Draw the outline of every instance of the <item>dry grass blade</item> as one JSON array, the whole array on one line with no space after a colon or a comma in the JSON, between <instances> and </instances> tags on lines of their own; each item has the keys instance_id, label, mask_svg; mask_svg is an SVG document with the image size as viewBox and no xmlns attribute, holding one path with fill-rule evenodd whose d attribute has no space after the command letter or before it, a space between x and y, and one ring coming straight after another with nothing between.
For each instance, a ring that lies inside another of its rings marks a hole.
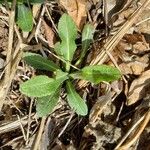
<instances>
[{"instance_id":1,"label":"dry grass blade","mask_svg":"<svg viewBox=\"0 0 150 150\"><path fill-rule=\"evenodd\" d=\"M31 150L38 150L38 147L39 149L41 139L45 125L46 119L44 116L41 121L40 127L38 132L37 135L37 136L33 145L33 149Z\"/></svg>"},{"instance_id":2,"label":"dry grass blade","mask_svg":"<svg viewBox=\"0 0 150 150\"><path fill-rule=\"evenodd\" d=\"M21 123L23 126L27 124L28 123L28 119L27 121L28 116L26 116L24 117L19 120L17 120L13 122L6 124L0 126L0 132L1 134L12 131L20 127L20 120L21 122ZM33 115L34 114L31 115L34 119Z\"/></svg>"},{"instance_id":3,"label":"dry grass blade","mask_svg":"<svg viewBox=\"0 0 150 150\"><path fill-rule=\"evenodd\" d=\"M15 15L16 0L13 0L12 7L11 11L9 15L9 30L8 45L7 53L6 62L7 66L6 64L6 70L4 78L5 81L4 81L6 85L7 83L8 82L11 70L11 66L12 52L13 41L14 29Z\"/></svg>"},{"instance_id":4,"label":"dry grass blade","mask_svg":"<svg viewBox=\"0 0 150 150\"><path fill-rule=\"evenodd\" d=\"M5 99L7 95L7 93L11 84L12 81L16 72L16 69L22 57L22 51L19 51L19 52L16 57L16 58L12 64L11 71L11 75L10 73L9 80L8 80L6 85L5 80L3 80L0 84L0 110L1 110Z\"/></svg>"},{"instance_id":5,"label":"dry grass blade","mask_svg":"<svg viewBox=\"0 0 150 150\"><path fill-rule=\"evenodd\" d=\"M126 150L130 148L130 146L132 146L140 136L148 123L149 123L150 119L150 109L149 109L144 118L140 126L136 131L134 135L133 133L133 135L125 144L121 146L117 146L116 149L117 150ZM142 119L141 117L140 121Z\"/></svg>"},{"instance_id":6,"label":"dry grass blade","mask_svg":"<svg viewBox=\"0 0 150 150\"><path fill-rule=\"evenodd\" d=\"M31 99L29 110L28 119L28 124L26 138L26 146L29 142L30 130L31 122L32 108L33 103L34 99Z\"/></svg>"},{"instance_id":7,"label":"dry grass blade","mask_svg":"<svg viewBox=\"0 0 150 150\"><path fill-rule=\"evenodd\" d=\"M11 11L9 15L9 30L8 45L7 53L6 62L6 68L3 82L0 83L1 84L0 87L0 111L2 107L6 96L8 90L11 83L9 82L10 80L10 76L12 75L11 68L12 52L13 38L14 28L15 12L16 0L13 1L13 2Z\"/></svg>"}]
</instances>

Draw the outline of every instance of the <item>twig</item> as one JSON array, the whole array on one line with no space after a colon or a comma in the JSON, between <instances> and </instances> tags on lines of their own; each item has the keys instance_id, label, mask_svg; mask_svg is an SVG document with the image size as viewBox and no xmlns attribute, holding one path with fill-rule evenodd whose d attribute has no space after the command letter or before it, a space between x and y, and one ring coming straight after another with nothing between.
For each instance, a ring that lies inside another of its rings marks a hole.
<instances>
[{"instance_id":1,"label":"twig","mask_svg":"<svg viewBox=\"0 0 150 150\"><path fill-rule=\"evenodd\" d=\"M45 47L43 47L44 49L45 50L56 58L62 61L62 62L67 63L73 68L79 71L80 69L70 63L63 59L53 53L48 49Z\"/></svg>"},{"instance_id":2,"label":"twig","mask_svg":"<svg viewBox=\"0 0 150 150\"><path fill-rule=\"evenodd\" d=\"M49 18L52 24L52 25L57 33L58 33L58 30L53 20L47 7L46 5L46 11Z\"/></svg>"},{"instance_id":3,"label":"twig","mask_svg":"<svg viewBox=\"0 0 150 150\"><path fill-rule=\"evenodd\" d=\"M140 126L136 131L135 133L123 146L119 147L117 145L116 149L119 150L126 150L130 148L130 146L132 146L138 139L142 133L146 126L150 120L150 107L149 109L145 116L143 121L142 122Z\"/></svg>"},{"instance_id":4,"label":"twig","mask_svg":"<svg viewBox=\"0 0 150 150\"><path fill-rule=\"evenodd\" d=\"M6 64L7 64L4 78L4 82L6 85L9 79L11 67L11 61L10 61L12 58L12 51L14 32L14 28L15 14L16 0L13 0L11 12L9 14L9 31L8 44L7 55L6 60Z\"/></svg>"},{"instance_id":5,"label":"twig","mask_svg":"<svg viewBox=\"0 0 150 150\"><path fill-rule=\"evenodd\" d=\"M31 99L30 104L29 111L28 120L28 124L26 138L26 145L27 145L29 141L29 137L30 129L31 121L32 107L34 99Z\"/></svg>"},{"instance_id":6,"label":"twig","mask_svg":"<svg viewBox=\"0 0 150 150\"><path fill-rule=\"evenodd\" d=\"M38 150L39 145L40 147L40 143L42 135L42 134L44 130L46 119L44 116L41 121L40 127L38 132L37 135L37 136L34 143L33 148L32 150Z\"/></svg>"},{"instance_id":7,"label":"twig","mask_svg":"<svg viewBox=\"0 0 150 150\"><path fill-rule=\"evenodd\" d=\"M137 23L135 26L138 26L143 23L150 20L150 17L147 18Z\"/></svg>"},{"instance_id":8,"label":"twig","mask_svg":"<svg viewBox=\"0 0 150 150\"><path fill-rule=\"evenodd\" d=\"M17 116L20 126L24 139L26 142L26 138L25 131L21 122L21 120L19 116L17 114Z\"/></svg>"},{"instance_id":9,"label":"twig","mask_svg":"<svg viewBox=\"0 0 150 150\"><path fill-rule=\"evenodd\" d=\"M7 93L9 89L10 86L15 74L16 70L17 67L22 57L22 51L18 51L20 52L16 55L14 62L12 62L12 66L10 75L8 79L7 80L8 80L6 84L6 80L2 80L4 81L0 82L0 111L2 107L5 99L7 95Z\"/></svg>"},{"instance_id":10,"label":"twig","mask_svg":"<svg viewBox=\"0 0 150 150\"><path fill-rule=\"evenodd\" d=\"M27 116L24 117L19 120L16 120L16 121L5 124L0 126L0 134L6 133L16 129L19 128L20 124L20 120L23 126L27 124ZM31 116L33 117L33 113Z\"/></svg>"},{"instance_id":11,"label":"twig","mask_svg":"<svg viewBox=\"0 0 150 150\"><path fill-rule=\"evenodd\" d=\"M43 15L44 15L46 10L46 6L44 4L42 10L38 23L37 22L37 26L35 32L35 38L38 44L38 36L40 29L41 24Z\"/></svg>"},{"instance_id":12,"label":"twig","mask_svg":"<svg viewBox=\"0 0 150 150\"><path fill-rule=\"evenodd\" d=\"M74 113L73 111L67 122L60 133L59 132L58 138L62 135L68 126L71 121L72 117L73 119Z\"/></svg>"}]
</instances>

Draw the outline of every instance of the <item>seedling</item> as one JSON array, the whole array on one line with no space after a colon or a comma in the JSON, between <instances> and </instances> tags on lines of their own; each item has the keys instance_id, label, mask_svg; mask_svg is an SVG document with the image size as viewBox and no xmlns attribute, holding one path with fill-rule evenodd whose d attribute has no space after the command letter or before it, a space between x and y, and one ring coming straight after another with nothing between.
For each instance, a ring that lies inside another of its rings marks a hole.
<instances>
[{"instance_id":1,"label":"seedling","mask_svg":"<svg viewBox=\"0 0 150 150\"><path fill-rule=\"evenodd\" d=\"M20 85L20 91L24 94L30 97L37 97L37 103L36 107L37 113L39 117L45 116L53 112L54 108L57 104L62 86L66 89L67 96L67 100L70 107L79 115L83 116L87 115L88 111L87 104L86 106L86 101L82 99L75 89L72 82L76 79L81 79L86 80L92 83L97 84L103 81L107 81L108 82L116 80L120 78L120 72L116 68L105 65L101 65L87 66L75 71L71 67L73 66L70 64L73 59L74 54L77 47L75 41L77 37L77 28L74 22L70 16L66 14L63 14L59 21L58 26L58 33L61 40L60 42L56 44L55 49L56 54L64 60L61 65L62 67L58 66L52 61L45 58L40 55L33 53L25 53L24 60L30 65L36 69L45 70L53 72L53 77L49 77L45 75L41 75L34 77ZM88 24L83 28L82 39L82 50L81 55L79 59L76 64L80 64L80 63L84 57L93 38L94 29L92 25Z\"/></svg>"}]
</instances>

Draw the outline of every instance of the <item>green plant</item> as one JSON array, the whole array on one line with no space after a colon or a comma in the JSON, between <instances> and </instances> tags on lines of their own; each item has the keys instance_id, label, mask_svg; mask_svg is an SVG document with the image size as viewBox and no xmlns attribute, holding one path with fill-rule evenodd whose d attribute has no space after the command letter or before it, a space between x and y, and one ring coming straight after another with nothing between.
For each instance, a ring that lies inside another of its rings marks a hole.
<instances>
[{"instance_id":1,"label":"green plant","mask_svg":"<svg viewBox=\"0 0 150 150\"><path fill-rule=\"evenodd\" d=\"M76 91L72 83L76 79L81 79L86 80L95 84L102 82L100 81L105 81L109 82L110 81L117 80L121 76L119 71L115 68L105 65L101 65L87 66L76 71L72 68L70 63L73 59L74 54L77 47L75 42L77 35L77 29L75 24L70 16L66 14L63 14L59 21L58 26L58 30L59 36L61 40L60 42L56 44L55 51L63 60L62 67L57 66L54 62L45 58L38 54L30 53L25 53L24 59L28 64L37 69L50 71L53 72L53 77L49 77L45 75L41 75L34 77L20 85L20 91L24 94L30 97L37 97L37 104L36 108L37 110L37 114L41 117L47 115L52 112L58 101L62 85L64 87L65 87L67 95L67 101L70 106L77 114L82 116L87 115L88 109L85 101L80 96ZM82 61L93 38L94 28L89 24L84 27L82 35L82 49L81 56L79 60L77 60L78 64Z\"/></svg>"},{"instance_id":2,"label":"green plant","mask_svg":"<svg viewBox=\"0 0 150 150\"><path fill-rule=\"evenodd\" d=\"M26 32L30 32L32 30L33 26L33 19L32 12L30 8L30 5L32 5L36 3L42 3L45 1L43 0L15 0L17 1L16 10L16 21L17 25L21 28L20 29ZM0 0L0 3L4 3L5 5L6 1L4 0ZM13 0L7 0L8 3L12 3Z\"/></svg>"}]
</instances>

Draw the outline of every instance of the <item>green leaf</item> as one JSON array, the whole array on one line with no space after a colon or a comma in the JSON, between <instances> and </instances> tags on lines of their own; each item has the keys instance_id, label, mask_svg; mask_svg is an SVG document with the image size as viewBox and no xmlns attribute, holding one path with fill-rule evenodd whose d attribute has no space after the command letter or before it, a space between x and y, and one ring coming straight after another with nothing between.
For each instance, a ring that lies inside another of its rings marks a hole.
<instances>
[{"instance_id":1,"label":"green leaf","mask_svg":"<svg viewBox=\"0 0 150 150\"><path fill-rule=\"evenodd\" d=\"M56 70L56 75L55 79L58 81L62 81L63 79L63 81L67 79L68 79L68 73L66 72L64 72L60 70Z\"/></svg>"},{"instance_id":2,"label":"green leaf","mask_svg":"<svg viewBox=\"0 0 150 150\"><path fill-rule=\"evenodd\" d=\"M82 48L81 52L80 57L76 63L76 66L80 64L84 57L87 52L88 49L90 45L93 40L93 35L95 30L93 26L90 24L86 24L83 29L82 34Z\"/></svg>"},{"instance_id":3,"label":"green leaf","mask_svg":"<svg viewBox=\"0 0 150 150\"><path fill-rule=\"evenodd\" d=\"M93 40L93 35L95 30L93 26L90 24L86 24L84 27L82 34L82 47L81 58L83 58L87 51L90 45Z\"/></svg>"},{"instance_id":4,"label":"green leaf","mask_svg":"<svg viewBox=\"0 0 150 150\"><path fill-rule=\"evenodd\" d=\"M30 32L32 30L33 26L33 21L31 9L30 9L23 4L18 4L17 7L18 5L17 9L18 7L17 12L17 23L18 25L22 30L26 32Z\"/></svg>"},{"instance_id":5,"label":"green leaf","mask_svg":"<svg viewBox=\"0 0 150 150\"><path fill-rule=\"evenodd\" d=\"M45 58L40 55L34 53L30 53L28 52L26 53L25 53L23 58L26 62L26 63L30 65L36 69L51 71L55 71L60 68L53 62Z\"/></svg>"},{"instance_id":6,"label":"green leaf","mask_svg":"<svg viewBox=\"0 0 150 150\"><path fill-rule=\"evenodd\" d=\"M60 46L60 42L58 42L54 45L54 49L58 56L59 55L61 58L63 54L61 53Z\"/></svg>"},{"instance_id":7,"label":"green leaf","mask_svg":"<svg viewBox=\"0 0 150 150\"><path fill-rule=\"evenodd\" d=\"M30 97L41 97L49 95L53 93L53 89L56 89L59 85L56 84L54 79L52 78L50 78L46 76L41 75L39 76L34 77L20 85L20 91L24 94Z\"/></svg>"},{"instance_id":8,"label":"green leaf","mask_svg":"<svg viewBox=\"0 0 150 150\"><path fill-rule=\"evenodd\" d=\"M68 77L63 74L64 75L60 76L56 79L50 78L44 75L37 76L32 78L29 80L25 82L20 85L20 89L21 93L22 93L30 97L42 97L50 95L61 85L63 81L67 79Z\"/></svg>"},{"instance_id":9,"label":"green leaf","mask_svg":"<svg viewBox=\"0 0 150 150\"><path fill-rule=\"evenodd\" d=\"M59 36L61 40L60 47L60 52L58 53L61 53L63 58L64 59L69 62L70 62L72 61L74 53L76 49L75 38L76 40L77 34L77 28L74 22L70 16L66 14L63 14L59 21L58 26L58 30ZM66 66L66 70L69 71L70 67L69 63Z\"/></svg>"},{"instance_id":10,"label":"green leaf","mask_svg":"<svg viewBox=\"0 0 150 150\"><path fill-rule=\"evenodd\" d=\"M69 75L71 76L71 77L75 79L80 79L87 80L93 83L97 84L103 81L109 82L111 81L118 80L121 76L121 75L120 71L116 68L110 66L104 65L95 65L93 66L89 66L85 67L82 69L80 69L82 70L75 73Z\"/></svg>"},{"instance_id":11,"label":"green leaf","mask_svg":"<svg viewBox=\"0 0 150 150\"><path fill-rule=\"evenodd\" d=\"M67 81L67 99L70 106L78 115L82 115L83 116L87 115L88 111L88 110L87 106L85 102L79 95L75 90L73 86L70 81Z\"/></svg>"},{"instance_id":12,"label":"green leaf","mask_svg":"<svg viewBox=\"0 0 150 150\"><path fill-rule=\"evenodd\" d=\"M60 88L59 87L56 91L49 96L38 98L37 101L36 107L37 115L40 117L46 116L51 113L52 113L53 110L55 106L56 106L59 99L60 92Z\"/></svg>"}]
</instances>

